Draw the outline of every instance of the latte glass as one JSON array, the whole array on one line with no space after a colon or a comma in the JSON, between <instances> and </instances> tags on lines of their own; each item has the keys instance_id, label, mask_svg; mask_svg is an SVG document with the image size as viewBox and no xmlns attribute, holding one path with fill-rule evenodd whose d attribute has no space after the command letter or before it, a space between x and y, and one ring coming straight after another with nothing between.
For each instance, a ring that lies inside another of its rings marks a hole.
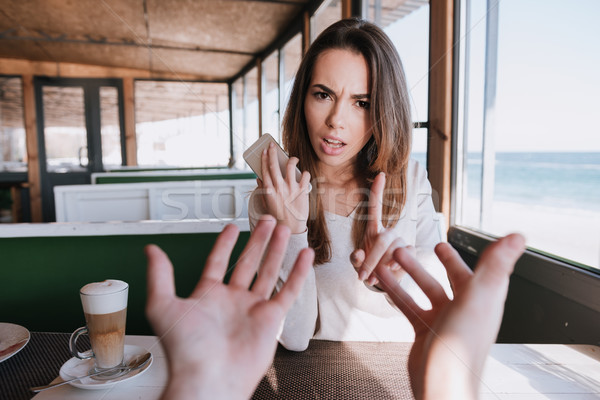
<instances>
[{"instance_id":1,"label":"latte glass","mask_svg":"<svg viewBox=\"0 0 600 400\"><path fill-rule=\"evenodd\" d=\"M78 329L71 335L69 346L73 356L82 359L94 358L94 367L92 372L98 372L123 365L124 355L124 344L128 291L128 283L118 280L106 280L106 281L87 284L80 291L80 295L86 322L86 326ZM79 352L76 347L76 342L80 335L86 333L90 336L91 350L83 353Z\"/></svg>"}]
</instances>

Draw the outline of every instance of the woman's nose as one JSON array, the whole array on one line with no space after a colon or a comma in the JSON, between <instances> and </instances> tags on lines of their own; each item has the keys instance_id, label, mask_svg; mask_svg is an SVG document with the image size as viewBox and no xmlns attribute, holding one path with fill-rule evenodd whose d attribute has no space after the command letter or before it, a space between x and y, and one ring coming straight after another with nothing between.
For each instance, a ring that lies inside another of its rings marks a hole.
<instances>
[{"instance_id":1,"label":"woman's nose","mask_svg":"<svg viewBox=\"0 0 600 400\"><path fill-rule=\"evenodd\" d=\"M345 127L345 120L344 111L341 102L335 102L328 115L326 122L327 126L333 129L339 129Z\"/></svg>"}]
</instances>

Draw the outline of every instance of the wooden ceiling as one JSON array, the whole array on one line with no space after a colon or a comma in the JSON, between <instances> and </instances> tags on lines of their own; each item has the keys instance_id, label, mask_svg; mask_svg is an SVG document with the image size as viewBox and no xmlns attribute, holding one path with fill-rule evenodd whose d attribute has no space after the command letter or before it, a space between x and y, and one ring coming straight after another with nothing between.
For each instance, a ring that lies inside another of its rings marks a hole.
<instances>
[{"instance_id":1,"label":"wooden ceiling","mask_svg":"<svg viewBox=\"0 0 600 400\"><path fill-rule=\"evenodd\" d=\"M0 58L12 58L36 61L62 62L194 75L203 80L224 81L233 77L288 29L293 20L298 17L311 0L100 0L22 0L18 1L3 1L0 10Z\"/></svg>"},{"instance_id":2,"label":"wooden ceiling","mask_svg":"<svg viewBox=\"0 0 600 400\"><path fill-rule=\"evenodd\" d=\"M5 1L0 5L0 58L78 64L111 68L127 68L160 74L166 73L176 78L179 74L199 80L225 82L236 76L287 31L291 24L306 9L314 9L322 0L31 0ZM164 108L164 104L169 103L185 108L184 115L194 109L196 113L203 114L204 110L219 111L228 108L224 86L207 84L171 83L167 91L162 83L138 82L136 86L136 122L142 122L172 118L173 110ZM22 99L19 79L0 77L0 126L22 128ZM384 27L430 2L426 0L381 0L368 2L367 17ZM59 126L78 126L79 121L70 121L68 107L54 113L47 110L47 124ZM322 23L329 24L338 18L339 8L324 9ZM103 96L103 104L110 104L115 100L110 96ZM300 46L292 46L291 51L300 50ZM255 90L257 85L249 84L250 90ZM67 92L60 94L61 98L68 98Z\"/></svg>"}]
</instances>

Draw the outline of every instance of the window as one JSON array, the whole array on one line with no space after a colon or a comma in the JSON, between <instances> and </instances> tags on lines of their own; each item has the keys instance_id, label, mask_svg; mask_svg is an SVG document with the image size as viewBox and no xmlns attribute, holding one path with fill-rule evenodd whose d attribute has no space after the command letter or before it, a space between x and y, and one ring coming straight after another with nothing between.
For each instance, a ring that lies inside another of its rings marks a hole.
<instances>
[{"instance_id":1,"label":"window","mask_svg":"<svg viewBox=\"0 0 600 400\"><path fill-rule=\"evenodd\" d=\"M596 121L599 108L600 76L597 71L600 60L600 27L595 19L600 13L600 3L593 0L578 0L570 2L505 0L501 1L461 0L461 26L458 113L458 124L455 223L499 237L515 230L524 233L531 248L583 265L599 268L600 246L600 128Z\"/></svg>"},{"instance_id":2,"label":"window","mask_svg":"<svg viewBox=\"0 0 600 400\"><path fill-rule=\"evenodd\" d=\"M335 22L341 19L342 13L341 4L341 0L325 0L310 19L310 38L311 43L315 40L322 31Z\"/></svg>"},{"instance_id":3,"label":"window","mask_svg":"<svg viewBox=\"0 0 600 400\"><path fill-rule=\"evenodd\" d=\"M248 166L244 162L242 158L243 151L245 150L244 129L245 126L244 121L244 78L240 76L232 85L231 93L232 95L232 125L233 149L235 157L235 166L244 169L248 169Z\"/></svg>"},{"instance_id":4,"label":"window","mask_svg":"<svg viewBox=\"0 0 600 400\"><path fill-rule=\"evenodd\" d=\"M89 163L88 154L84 88L80 86L76 87L42 86L42 97L44 124L44 135L46 166L46 171L54 173L79 172L86 171Z\"/></svg>"},{"instance_id":5,"label":"window","mask_svg":"<svg viewBox=\"0 0 600 400\"><path fill-rule=\"evenodd\" d=\"M289 99L293 87L295 76L301 62L302 56L302 37L301 33L297 33L291 40L286 43L281 52L281 59L283 74L283 80L281 90L281 119L282 121Z\"/></svg>"},{"instance_id":6,"label":"window","mask_svg":"<svg viewBox=\"0 0 600 400\"><path fill-rule=\"evenodd\" d=\"M207 167L228 166L230 156L229 101L228 85L223 83L176 82L167 81L135 81L135 103L136 129L138 153L137 157L139 166L194 167Z\"/></svg>"},{"instance_id":7,"label":"window","mask_svg":"<svg viewBox=\"0 0 600 400\"><path fill-rule=\"evenodd\" d=\"M21 78L13 77L0 77L0 172L27 172L27 156L25 138L25 133L23 111L23 102L22 83Z\"/></svg>"},{"instance_id":8,"label":"window","mask_svg":"<svg viewBox=\"0 0 600 400\"><path fill-rule=\"evenodd\" d=\"M243 140L243 149L247 148L259 138L259 127L258 120L259 116L258 97L258 69L255 67L244 76L244 136L241 138L234 136L233 140Z\"/></svg>"},{"instance_id":9,"label":"window","mask_svg":"<svg viewBox=\"0 0 600 400\"><path fill-rule=\"evenodd\" d=\"M411 102L411 110L413 122L418 123L425 123L428 118L428 92L429 70L428 60L429 44L429 0L417 0L409 2L400 2L389 0L368 0L367 18L382 28L390 38L396 47L401 59L406 76ZM412 157L425 166L426 161L428 128L413 129Z\"/></svg>"},{"instance_id":10,"label":"window","mask_svg":"<svg viewBox=\"0 0 600 400\"><path fill-rule=\"evenodd\" d=\"M279 51L275 51L263 61L262 66L262 133L268 133L279 141L280 136L279 97Z\"/></svg>"},{"instance_id":11,"label":"window","mask_svg":"<svg viewBox=\"0 0 600 400\"><path fill-rule=\"evenodd\" d=\"M118 96L118 91L116 87L102 87L99 89L100 95L101 143L102 149L102 162L105 169L115 168L122 165L121 135L120 126Z\"/></svg>"}]
</instances>

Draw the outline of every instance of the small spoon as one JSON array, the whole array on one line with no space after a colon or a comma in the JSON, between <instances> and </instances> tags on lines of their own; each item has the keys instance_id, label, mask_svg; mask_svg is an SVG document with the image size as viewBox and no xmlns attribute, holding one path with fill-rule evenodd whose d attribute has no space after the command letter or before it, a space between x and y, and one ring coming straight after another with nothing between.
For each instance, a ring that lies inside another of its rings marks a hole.
<instances>
[{"instance_id":1,"label":"small spoon","mask_svg":"<svg viewBox=\"0 0 600 400\"><path fill-rule=\"evenodd\" d=\"M112 368L102 371L60 382L36 387L31 387L30 390L36 393L47 389L59 386L78 380L88 377L94 376L106 373L108 372L122 370L123 374L119 375L119 377L134 370L136 370L144 366L148 363L151 358L151 353L146 353L130 360L126 366L120 366Z\"/></svg>"}]
</instances>

